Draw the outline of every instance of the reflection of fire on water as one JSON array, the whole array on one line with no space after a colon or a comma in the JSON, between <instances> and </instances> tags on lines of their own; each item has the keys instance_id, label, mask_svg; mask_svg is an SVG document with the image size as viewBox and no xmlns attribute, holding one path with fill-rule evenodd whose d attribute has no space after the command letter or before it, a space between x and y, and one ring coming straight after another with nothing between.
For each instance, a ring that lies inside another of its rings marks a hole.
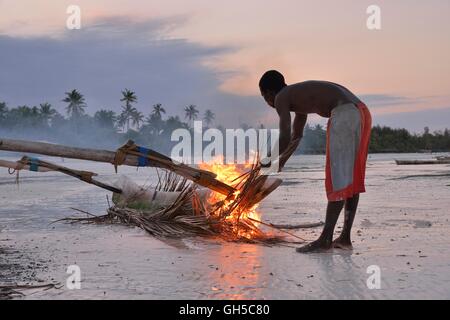
<instances>
[{"instance_id":1,"label":"reflection of fire on water","mask_svg":"<svg viewBox=\"0 0 450 320\"><path fill-rule=\"evenodd\" d=\"M262 257L264 253L262 246L243 243L237 245L228 243L223 245L217 250L212 250L211 254L205 255L205 264L217 266L220 270L213 269L207 273L208 280L211 284L211 291L207 296L208 299L227 299L234 300L251 299L257 296L263 296L265 289L265 284L269 273L264 269Z\"/></svg>"},{"instance_id":2,"label":"reflection of fire on water","mask_svg":"<svg viewBox=\"0 0 450 320\"><path fill-rule=\"evenodd\" d=\"M261 215L257 212L258 204L255 204L250 207L246 206L245 203L234 208L233 207L236 201L216 192L211 192L211 193L207 200L208 204L213 207L220 202L220 212L228 211L229 214L226 216L225 221L231 224L234 233L240 238L254 239L256 237L260 237L264 235L258 228ZM236 188L237 190L234 195L235 200L241 195L241 187L243 183L248 177L244 177L245 174L255 169L252 164L239 165L233 164L223 164L223 157L217 157L209 163L203 163L199 165L201 169L209 171L217 175L216 179ZM212 213L216 215L221 214L218 212ZM251 228L243 228L243 226L248 226Z\"/></svg>"}]
</instances>

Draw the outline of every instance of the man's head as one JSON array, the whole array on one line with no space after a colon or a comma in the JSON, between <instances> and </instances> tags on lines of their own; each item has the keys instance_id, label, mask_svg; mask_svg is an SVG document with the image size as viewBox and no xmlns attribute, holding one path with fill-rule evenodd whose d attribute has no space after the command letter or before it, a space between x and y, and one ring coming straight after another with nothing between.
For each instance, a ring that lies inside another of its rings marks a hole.
<instances>
[{"instance_id":1,"label":"man's head","mask_svg":"<svg viewBox=\"0 0 450 320\"><path fill-rule=\"evenodd\" d=\"M261 78L259 85L261 93L267 103L272 107L274 107L276 95L286 86L285 80L283 75L279 72L275 70L270 70L265 73Z\"/></svg>"}]
</instances>

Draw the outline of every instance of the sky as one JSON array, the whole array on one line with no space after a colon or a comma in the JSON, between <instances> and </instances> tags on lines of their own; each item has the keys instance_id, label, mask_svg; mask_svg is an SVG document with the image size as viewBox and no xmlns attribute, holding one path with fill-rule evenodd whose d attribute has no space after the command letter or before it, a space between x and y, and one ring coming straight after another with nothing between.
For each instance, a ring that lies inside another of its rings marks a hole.
<instances>
[{"instance_id":1,"label":"sky","mask_svg":"<svg viewBox=\"0 0 450 320\"><path fill-rule=\"evenodd\" d=\"M60 112L64 112L63 93L75 88L85 95L91 113L102 108L120 110L120 91L127 87L137 92L138 100L137 108L148 114L153 104L161 102L169 113L183 116L185 105L194 104L202 111L210 109L216 113L217 122L227 127L237 127L242 124L275 126L278 117L260 98L258 83L260 77L267 69L277 69L284 74L288 84L313 79L337 82L347 87L364 100L372 112L375 124L403 127L420 133L426 125L436 131L450 126L450 0L398 0L394 1L336 0L305 1L301 0L282 0L278 1L248 0L209 1L203 0L128 1L104 0L0 0L0 101L6 101L10 107L21 105L35 105L47 101L53 104ZM381 30L369 30L366 25L368 5L377 4L381 10ZM81 10L81 30L68 30L66 26L69 5L78 5ZM326 119L311 117L311 122L324 124Z\"/></svg>"}]
</instances>

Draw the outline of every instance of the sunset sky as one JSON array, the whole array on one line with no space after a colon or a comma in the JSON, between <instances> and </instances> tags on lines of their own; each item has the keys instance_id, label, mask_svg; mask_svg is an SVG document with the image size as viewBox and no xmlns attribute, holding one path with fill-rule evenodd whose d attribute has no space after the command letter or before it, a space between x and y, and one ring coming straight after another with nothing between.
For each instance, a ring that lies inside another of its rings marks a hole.
<instances>
[{"instance_id":1,"label":"sunset sky","mask_svg":"<svg viewBox=\"0 0 450 320\"><path fill-rule=\"evenodd\" d=\"M260 0L221 1L191 0L142 1L88 0L0 0L0 101L6 101L10 107L26 104L35 105L48 100L62 113L65 107L61 101L66 91L76 88L85 94L91 113L101 108L120 109L120 89L129 88L137 92L139 109L148 114L152 105L161 101L169 113L184 116L182 110L187 104L197 104L200 110L211 109L217 114L217 122L230 127L238 127L241 123L275 125L277 115L266 106L258 94L258 80L266 69L277 69L285 74L288 84L313 79L331 80L347 86L367 103L374 116L374 123L407 128L420 133L425 125L436 131L450 126L450 0L398 0L394 1L336 0L309 1L293 0L268 1ZM68 5L79 5L82 13L82 30L67 30L66 25ZM366 8L374 3L381 8L382 30L368 30ZM313 117L312 122L326 123L323 119Z\"/></svg>"}]
</instances>

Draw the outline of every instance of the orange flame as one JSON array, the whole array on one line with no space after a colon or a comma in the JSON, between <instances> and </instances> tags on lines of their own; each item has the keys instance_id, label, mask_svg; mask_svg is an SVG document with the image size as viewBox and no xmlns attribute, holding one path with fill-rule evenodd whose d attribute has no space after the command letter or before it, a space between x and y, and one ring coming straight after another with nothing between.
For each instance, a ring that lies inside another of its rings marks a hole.
<instances>
[{"instance_id":1,"label":"orange flame","mask_svg":"<svg viewBox=\"0 0 450 320\"><path fill-rule=\"evenodd\" d=\"M223 157L217 157L209 163L203 163L198 166L202 169L214 173L217 175L216 179L231 186L235 187L239 183L238 178L252 168L251 164L240 165L232 164L224 164ZM238 228L237 223L240 220L247 220L251 219L252 224L258 227L259 224L254 222L253 220L260 221L261 217L257 210L259 204L255 204L254 206L243 211L241 210L234 210L226 219L226 221L234 225L234 231L241 237L252 239L254 235L254 231L243 231ZM228 209L234 200L228 200L226 196L216 192L211 192L211 193L207 200L211 206L219 202L224 202L223 207ZM241 191L237 190L235 195L238 195Z\"/></svg>"}]
</instances>

